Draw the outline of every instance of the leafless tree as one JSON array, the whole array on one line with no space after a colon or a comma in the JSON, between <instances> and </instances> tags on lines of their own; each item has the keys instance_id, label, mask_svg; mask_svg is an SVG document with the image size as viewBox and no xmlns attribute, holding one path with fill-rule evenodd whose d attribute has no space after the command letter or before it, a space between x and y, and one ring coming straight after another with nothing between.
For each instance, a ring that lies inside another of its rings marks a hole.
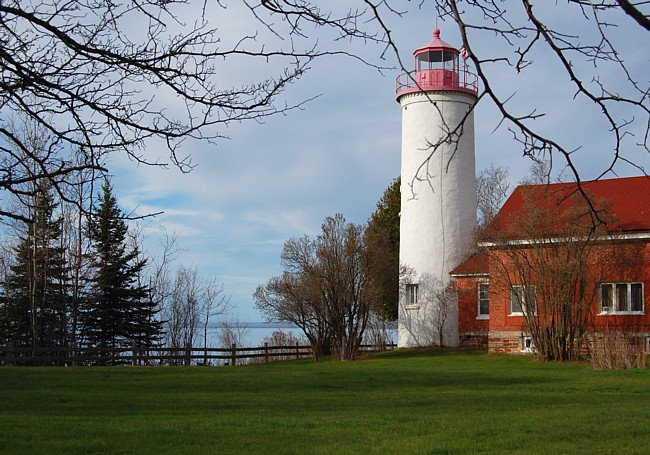
<instances>
[{"instance_id":1,"label":"leafless tree","mask_svg":"<svg viewBox=\"0 0 650 455\"><path fill-rule=\"evenodd\" d=\"M223 282L222 282L215 276L203 279L201 283L202 311L203 337L203 341L205 349L204 354L205 358L203 363L207 364L207 349L209 345L208 329L211 323L214 323L214 319L227 314L233 309L230 296L225 293Z\"/></svg>"},{"instance_id":2,"label":"leafless tree","mask_svg":"<svg viewBox=\"0 0 650 455\"><path fill-rule=\"evenodd\" d=\"M259 286L255 294L256 305L268 318L295 323L300 327L315 328L316 332L306 329L305 334L311 342L322 342L318 337L323 334L328 337L324 341L331 345L334 354L340 359L354 359L358 353L372 308L378 298L378 294L369 284L370 258L363 236L363 227L348 222L339 214L325 219L321 233L316 239L303 238L287 240L283 249L282 260L285 271L282 276L271 279L266 286ZM314 351L323 348L316 344Z\"/></svg>"},{"instance_id":3,"label":"leafless tree","mask_svg":"<svg viewBox=\"0 0 650 455\"><path fill-rule=\"evenodd\" d=\"M148 268L146 272L149 278L149 299L156 304L159 309L159 314L164 314L173 293L173 275L171 268L178 256L180 249L176 236L167 232L163 226L159 240L160 254L150 259L147 264Z\"/></svg>"},{"instance_id":4,"label":"leafless tree","mask_svg":"<svg viewBox=\"0 0 650 455\"><path fill-rule=\"evenodd\" d=\"M249 328L241 321L237 317L233 317L221 322L218 336L219 345L224 349L228 349L245 346L248 343L246 338L249 332ZM233 359L234 361L233 366L239 361L237 359ZM243 362L240 358L239 363Z\"/></svg>"},{"instance_id":5,"label":"leafless tree","mask_svg":"<svg viewBox=\"0 0 650 455\"><path fill-rule=\"evenodd\" d=\"M385 350L387 345L393 342L392 338L389 332L389 328L385 319L373 312L370 316L367 327L364 339L364 343L372 346L377 351Z\"/></svg>"},{"instance_id":6,"label":"leafless tree","mask_svg":"<svg viewBox=\"0 0 650 455\"><path fill-rule=\"evenodd\" d=\"M318 28L328 27L346 36L369 40L374 38L358 30L355 11L346 12L338 18L313 16L308 8L293 2L246 2L242 5L208 2L195 6L184 0L121 2L75 0L59 2L9 0L0 4L0 111L0 189L15 194L24 183L47 178L63 197L71 175L81 170L107 171L102 159L103 154L121 151L137 162L160 166L175 165L185 173L193 167L192 159L179 147L186 140L213 140L225 137L223 128L232 122L259 121L270 115L286 112L301 105L278 102L285 88L304 74L312 60L320 56L345 52L334 48L324 49L315 37L299 39L300 31L299 18ZM30 146L12 131L8 123L13 114L25 115L46 130L49 137L49 146L44 154L34 154ZM216 20L239 12L249 15L238 19L239 24L256 24L258 30L244 31L238 37L225 36ZM261 64L238 84L230 85L225 75L228 68L242 68L242 62L255 63ZM144 149L147 144L167 149L167 157L147 154ZM0 215L11 219L22 216L3 205ZM271 15L286 12L287 21L278 23ZM84 151L82 161L71 155L73 150ZM268 36L278 45L268 44Z\"/></svg>"},{"instance_id":7,"label":"leafless tree","mask_svg":"<svg viewBox=\"0 0 650 455\"><path fill-rule=\"evenodd\" d=\"M187 346L197 346L201 341L206 349L210 343L208 333L209 327L215 324L217 319L229 313L232 308L230 296L226 294L222 282L216 277L206 278L199 276L197 267L180 266L173 275L169 273L168 267L175 254L175 242L174 238L168 238L168 243L162 258L155 268L156 275L152 279L151 298L159 304L164 330L164 341L166 346L173 348L183 348Z\"/></svg>"},{"instance_id":8,"label":"leafless tree","mask_svg":"<svg viewBox=\"0 0 650 455\"><path fill-rule=\"evenodd\" d=\"M491 294L500 295L511 303L510 313L522 315L538 356L543 359L564 361L578 358L583 348L591 310L598 295L598 286L612 265L606 258L631 257L630 252L622 256L625 246L617 246L608 240L607 231L601 226L596 228L593 220L594 214L584 198L572 186L563 191L546 189L546 185L522 187L525 205L505 222L492 224L484 234L490 245ZM598 207L600 218L609 218L606 202L590 197L591 202ZM612 254L612 248L617 248L616 254Z\"/></svg>"},{"instance_id":9,"label":"leafless tree","mask_svg":"<svg viewBox=\"0 0 650 455\"><path fill-rule=\"evenodd\" d=\"M649 88L645 70L630 64L625 58L625 47L630 43L617 41L614 31L618 27L636 28L640 40L647 38L650 27L645 2L568 0L562 7L561 15L571 17L570 27L581 27L581 35L554 22L540 7L536 7L528 0L511 3L490 0L483 2L463 2L451 0L434 0L439 17L452 20L458 27L464 47L477 72L480 82L479 102L491 102L502 116L500 124L508 128L526 156L539 159L560 159L560 167L565 167L581 189L580 183L583 177L573 155L577 148L566 141L559 140L534 122L546 115L534 107L522 114L519 103L510 102L517 94L499 92L494 85L495 69L513 68L519 77L533 77L543 65L553 64L558 72L554 77L570 80L575 98L591 106L590 112L599 117L610 132L611 141L603 146L611 151L608 162L601 170L601 177L613 171L619 162L635 165L635 155L650 152L648 140L650 133L650 108L648 104ZM496 37L501 45L481 55L478 43L487 37ZM541 60L545 63L535 61L542 53L553 61Z\"/></svg>"},{"instance_id":10,"label":"leafless tree","mask_svg":"<svg viewBox=\"0 0 650 455\"><path fill-rule=\"evenodd\" d=\"M285 332L281 330L274 330L270 336L264 337L262 346L267 347L272 347L279 348L273 350L274 355L268 359L272 361L277 361L295 359L296 357L295 351L295 346L307 344L307 340L303 338L301 339L293 335L293 331ZM286 348L284 349L278 349L280 348Z\"/></svg>"},{"instance_id":11,"label":"leafless tree","mask_svg":"<svg viewBox=\"0 0 650 455\"><path fill-rule=\"evenodd\" d=\"M268 321L287 322L294 324L302 331L311 344L314 359L331 354L331 330L327 321L320 294L314 287L308 276L301 275L296 272L285 271L281 276L271 278L265 286L258 286L254 294L257 309L261 311ZM303 238L295 242L285 243L284 251L291 247L306 246L307 239Z\"/></svg>"},{"instance_id":12,"label":"leafless tree","mask_svg":"<svg viewBox=\"0 0 650 455\"><path fill-rule=\"evenodd\" d=\"M549 114L534 106L523 108L527 101L511 89L498 87L497 81L506 71L518 80L533 80L554 67L553 80L558 84L568 80L574 95L573 100L586 110L590 119L609 132L610 141L602 144L602 149L610 151L609 158L600 169L600 177L615 172L618 164L627 163L645 172L639 162L640 156L649 154L650 121L649 86L646 64L635 64L636 57L630 54L639 48L617 36L617 28L636 30L637 42L645 42L650 31L647 2L623 0L570 0L535 6L530 0L507 2L497 0L475 1L443 0L423 0L407 4L388 0L352 2L356 7L354 21L343 24L330 20L330 11L312 2L262 1L258 9L265 8L293 25L292 32L297 35L306 33L306 25L314 23L333 25L344 35L353 38L359 36L359 27L385 45L385 55L394 54L402 71L410 71L410 62L400 55L391 23L395 23L412 7L437 17L441 23L451 23L457 27L465 50L479 80L478 104L490 104L499 113L497 128L507 128L525 156L550 161L561 168L566 168L570 179L579 183L584 179L574 153L581 145L555 136L553 130L545 129L541 120ZM462 123L454 128L448 128L438 142L430 144L431 157L443 143L455 143L463 127ZM413 179L426 179L426 175L416 175ZM427 163L423 162L421 169L426 174ZM563 106L566 99L556 104Z\"/></svg>"},{"instance_id":13,"label":"leafless tree","mask_svg":"<svg viewBox=\"0 0 650 455\"><path fill-rule=\"evenodd\" d=\"M70 293L69 323L70 337L74 346L79 345L78 332L80 324L80 312L87 289L90 272L90 264L88 260L88 252L89 242L85 234L85 228L87 208L92 207L95 190L94 186L95 180L94 169L85 169L77 172L69 177L69 181L74 183L66 187L67 198L76 202L73 204L62 201L64 239L66 243L64 248L69 269L71 286ZM79 159L85 154L78 152L75 156Z\"/></svg>"},{"instance_id":14,"label":"leafless tree","mask_svg":"<svg viewBox=\"0 0 650 455\"><path fill-rule=\"evenodd\" d=\"M457 289L455 281L451 281L443 286L441 285L437 286L432 289L430 298L433 305L433 326L438 336L438 346L445 346L445 339L444 337L446 324L450 317L453 309L457 302Z\"/></svg>"},{"instance_id":15,"label":"leafless tree","mask_svg":"<svg viewBox=\"0 0 650 455\"><path fill-rule=\"evenodd\" d=\"M201 318L201 306L198 274L196 268L180 266L174 276L171 295L163 311L165 339L166 345L172 348L181 348L195 345Z\"/></svg>"},{"instance_id":16,"label":"leafless tree","mask_svg":"<svg viewBox=\"0 0 650 455\"><path fill-rule=\"evenodd\" d=\"M478 218L479 226L487 226L496 215L509 194L510 189L510 185L508 181L508 169L504 167L498 166L491 164L489 168L482 170L477 176L477 200Z\"/></svg>"},{"instance_id":17,"label":"leafless tree","mask_svg":"<svg viewBox=\"0 0 650 455\"><path fill-rule=\"evenodd\" d=\"M638 151L647 154L650 123L646 67L633 65L626 57L628 42L620 43L613 32L619 26L638 30L638 42L644 42L650 27L646 2L623 0L569 0L554 4L562 17L571 16L570 26L580 25L580 34L553 20L529 0L513 2L487 1L424 0L406 5L397 0L359 0L342 5L306 1L246 0L238 5L207 1L197 8L182 0L130 2L22 2L14 0L0 4L0 69L2 73L0 103L0 189L15 193L23 183L46 178L56 190L70 184L68 176L82 169L106 170L102 154L121 150L137 162L164 166L172 164L187 172L194 164L180 145L186 140L214 140L224 137L223 127L232 122L262 119L297 106L278 103L283 91L306 72L314 58L340 53L370 64L374 59L345 46L351 42L379 44L384 56L394 58L403 70L409 70L398 50L392 26L410 8L416 8L456 25L480 82L479 103L492 103L501 117L500 127L508 128L526 156L560 158L578 183L582 178L574 157L575 145L554 137L535 122L546 114L533 108L521 113L521 103L510 102L518 95L500 91L493 82L510 68L521 79L537 76L536 70L554 65L559 73L554 79L571 81L576 100L585 101L611 132L610 158L600 175L612 172L620 161L634 165ZM45 154L37 155L9 128L10 117L20 112L48 130L49 144ZM237 67L240 61L265 64L264 70L256 69L259 80L249 79L234 87L224 76L225 69ZM237 22L256 25L233 40L212 21L219 17L231 18L234 10L247 15ZM166 148L166 157L146 153L147 143ZM5 204L0 209L1 217L22 217ZM461 124L446 137L452 141L462 130ZM480 45L490 38L496 43L488 49ZM73 158L71 152L79 150L83 159Z\"/></svg>"}]
</instances>

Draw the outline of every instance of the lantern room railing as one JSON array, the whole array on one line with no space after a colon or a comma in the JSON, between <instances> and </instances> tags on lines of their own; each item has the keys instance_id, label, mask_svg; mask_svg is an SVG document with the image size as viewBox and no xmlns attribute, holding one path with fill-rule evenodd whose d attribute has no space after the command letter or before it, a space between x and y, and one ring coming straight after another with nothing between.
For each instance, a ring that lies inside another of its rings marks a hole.
<instances>
[{"instance_id":1,"label":"lantern room railing","mask_svg":"<svg viewBox=\"0 0 650 455\"><path fill-rule=\"evenodd\" d=\"M462 69L457 71L442 69L431 69L422 71L403 73L398 76L396 82L396 97L412 92L431 90L454 90L466 92L476 95L478 91L478 80L477 75L467 70Z\"/></svg>"}]
</instances>

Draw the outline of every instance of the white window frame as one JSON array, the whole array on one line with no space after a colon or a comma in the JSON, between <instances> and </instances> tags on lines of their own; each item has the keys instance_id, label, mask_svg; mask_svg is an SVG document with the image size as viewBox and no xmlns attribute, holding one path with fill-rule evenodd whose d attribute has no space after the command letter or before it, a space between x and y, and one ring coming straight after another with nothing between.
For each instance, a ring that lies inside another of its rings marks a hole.
<instances>
[{"instance_id":1,"label":"white window frame","mask_svg":"<svg viewBox=\"0 0 650 455\"><path fill-rule=\"evenodd\" d=\"M418 303L418 298L419 288L418 284L412 284L407 284L406 287L406 305L417 305Z\"/></svg>"},{"instance_id":2,"label":"white window frame","mask_svg":"<svg viewBox=\"0 0 650 455\"><path fill-rule=\"evenodd\" d=\"M535 352L536 349L533 340L532 336L526 335L522 335L521 339L522 341L521 352L524 353L531 353Z\"/></svg>"},{"instance_id":3,"label":"white window frame","mask_svg":"<svg viewBox=\"0 0 650 455\"><path fill-rule=\"evenodd\" d=\"M489 294L489 281L479 281L477 284L477 319L481 320L485 320L489 319L489 301L490 303ZM487 296L482 298L481 287L486 285L487 289ZM487 305L487 313L482 313L481 310L482 306L481 303L486 301Z\"/></svg>"},{"instance_id":4,"label":"white window frame","mask_svg":"<svg viewBox=\"0 0 650 455\"><path fill-rule=\"evenodd\" d=\"M513 285L510 287L509 306L508 305L509 312L508 316L525 316L526 312L526 308L528 304L527 299L527 295L532 295L534 298L533 306L534 304L534 314L538 313L537 312L536 291L536 285ZM521 304L521 311L513 311L513 297L515 294L516 291L520 296Z\"/></svg>"},{"instance_id":5,"label":"white window frame","mask_svg":"<svg viewBox=\"0 0 650 455\"><path fill-rule=\"evenodd\" d=\"M600 283L599 290L598 315L645 315L644 282L616 282ZM639 289L640 286L641 304L641 310L632 310L633 301L633 288ZM610 304L605 306L603 297L605 289L609 289ZM625 302L621 301L621 295L624 295Z\"/></svg>"}]
</instances>

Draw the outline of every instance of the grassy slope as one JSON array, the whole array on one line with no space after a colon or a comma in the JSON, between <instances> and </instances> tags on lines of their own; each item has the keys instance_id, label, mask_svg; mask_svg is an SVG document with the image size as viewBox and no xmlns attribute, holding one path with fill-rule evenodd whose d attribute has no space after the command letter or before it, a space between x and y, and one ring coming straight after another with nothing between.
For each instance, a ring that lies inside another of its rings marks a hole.
<instances>
[{"instance_id":1,"label":"grassy slope","mask_svg":"<svg viewBox=\"0 0 650 455\"><path fill-rule=\"evenodd\" d=\"M357 362L293 362L233 368L8 368L0 368L0 453L449 453L647 453L650 446L650 371L596 372L586 366L542 364L526 357L505 357L465 351L395 351Z\"/></svg>"}]
</instances>

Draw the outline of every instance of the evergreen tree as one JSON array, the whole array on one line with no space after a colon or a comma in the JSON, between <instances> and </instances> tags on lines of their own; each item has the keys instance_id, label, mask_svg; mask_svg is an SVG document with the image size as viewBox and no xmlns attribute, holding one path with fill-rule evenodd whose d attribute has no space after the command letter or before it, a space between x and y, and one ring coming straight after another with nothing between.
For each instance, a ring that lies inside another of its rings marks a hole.
<instances>
[{"instance_id":1,"label":"evergreen tree","mask_svg":"<svg viewBox=\"0 0 650 455\"><path fill-rule=\"evenodd\" d=\"M0 325L3 341L15 346L31 346L36 347L63 346L67 344L67 313L69 298L68 272L63 247L61 243L62 229L62 217L55 215L57 205L54 201L49 187L45 185L38 188L33 198L32 221L27 224L16 248L15 262L11 267L4 286L4 293L0 301Z\"/></svg>"},{"instance_id":2,"label":"evergreen tree","mask_svg":"<svg viewBox=\"0 0 650 455\"><path fill-rule=\"evenodd\" d=\"M95 347L116 348L129 346L134 342L143 345L149 345L160 339L161 323L155 319L156 313L155 305L148 299L148 288L139 283L139 278L146 264L146 260L140 258L138 247L129 248L127 244L128 226L113 194L110 184L106 182L98 199L97 204L88 224L88 234L91 244L93 270L90 295L84 311L84 335L89 345Z\"/></svg>"},{"instance_id":3,"label":"evergreen tree","mask_svg":"<svg viewBox=\"0 0 650 455\"><path fill-rule=\"evenodd\" d=\"M400 275L399 252L401 195L400 190L401 180L398 176L385 191L370 219L366 229L366 241L372 254L372 264L370 278L381 297L375 310L384 320L396 320L398 316L399 286Z\"/></svg>"}]
</instances>

